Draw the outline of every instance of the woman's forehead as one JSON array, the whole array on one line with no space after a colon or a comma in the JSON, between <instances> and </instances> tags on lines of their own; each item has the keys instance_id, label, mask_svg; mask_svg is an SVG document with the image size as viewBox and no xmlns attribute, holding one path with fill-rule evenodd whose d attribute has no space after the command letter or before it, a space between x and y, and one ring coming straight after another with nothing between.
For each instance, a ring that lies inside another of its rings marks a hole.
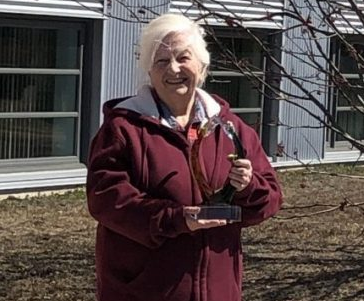
<instances>
[{"instance_id":1,"label":"woman's forehead","mask_svg":"<svg viewBox=\"0 0 364 301\"><path fill-rule=\"evenodd\" d=\"M182 45L174 44L170 45L160 44L160 45L156 52L156 56L163 55L177 55L181 53L186 53L184 52L192 53L191 47L188 45Z\"/></svg>"},{"instance_id":2,"label":"woman's forehead","mask_svg":"<svg viewBox=\"0 0 364 301\"><path fill-rule=\"evenodd\" d=\"M172 53L174 54L184 52L186 51L191 52L191 40L188 35L179 33L180 34L171 34L166 36L159 45L156 54L168 54Z\"/></svg>"}]
</instances>

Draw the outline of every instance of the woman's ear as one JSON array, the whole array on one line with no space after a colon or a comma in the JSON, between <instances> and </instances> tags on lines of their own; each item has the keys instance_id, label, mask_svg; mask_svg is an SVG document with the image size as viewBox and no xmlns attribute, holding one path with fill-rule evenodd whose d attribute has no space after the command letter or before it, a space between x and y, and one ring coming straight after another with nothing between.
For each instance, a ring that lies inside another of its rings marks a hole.
<instances>
[{"instance_id":1,"label":"woman's ear","mask_svg":"<svg viewBox=\"0 0 364 301\"><path fill-rule=\"evenodd\" d=\"M151 72L149 69L148 74L149 79L148 77L149 84L153 87L154 82L153 82L151 74Z\"/></svg>"},{"instance_id":2,"label":"woman's ear","mask_svg":"<svg viewBox=\"0 0 364 301\"><path fill-rule=\"evenodd\" d=\"M199 78L200 77L198 82L198 86L200 87L202 86L204 82L206 77L207 77L207 67L206 65L202 65L200 74Z\"/></svg>"}]
</instances>

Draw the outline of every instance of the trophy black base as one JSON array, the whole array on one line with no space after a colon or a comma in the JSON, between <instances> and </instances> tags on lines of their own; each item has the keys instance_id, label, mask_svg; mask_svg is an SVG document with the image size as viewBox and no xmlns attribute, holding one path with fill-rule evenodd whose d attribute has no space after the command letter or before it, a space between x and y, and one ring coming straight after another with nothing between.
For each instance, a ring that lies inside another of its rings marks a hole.
<instances>
[{"instance_id":1,"label":"trophy black base","mask_svg":"<svg viewBox=\"0 0 364 301\"><path fill-rule=\"evenodd\" d=\"M241 221L241 207L239 206L223 204L215 204L213 205L208 205L198 206L201 208L200 212L196 215L196 219L224 219L228 221L229 222L237 222Z\"/></svg>"}]
</instances>

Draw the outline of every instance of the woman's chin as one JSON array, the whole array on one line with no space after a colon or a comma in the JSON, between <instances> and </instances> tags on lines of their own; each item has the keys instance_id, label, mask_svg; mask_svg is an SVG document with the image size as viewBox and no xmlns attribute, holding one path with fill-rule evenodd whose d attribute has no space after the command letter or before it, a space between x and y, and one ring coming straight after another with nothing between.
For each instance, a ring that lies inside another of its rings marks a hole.
<instances>
[{"instance_id":1,"label":"woman's chin","mask_svg":"<svg viewBox=\"0 0 364 301\"><path fill-rule=\"evenodd\" d=\"M181 96L185 96L191 94L189 88L187 86L183 86L183 85L179 87L176 87L176 88L174 92L176 95Z\"/></svg>"}]
</instances>

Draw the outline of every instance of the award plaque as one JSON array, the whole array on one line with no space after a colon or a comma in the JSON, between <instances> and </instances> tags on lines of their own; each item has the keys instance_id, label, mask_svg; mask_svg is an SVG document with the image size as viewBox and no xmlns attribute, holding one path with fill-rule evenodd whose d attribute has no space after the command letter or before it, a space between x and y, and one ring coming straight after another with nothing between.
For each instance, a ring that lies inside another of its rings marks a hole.
<instances>
[{"instance_id":1,"label":"award plaque","mask_svg":"<svg viewBox=\"0 0 364 301\"><path fill-rule=\"evenodd\" d=\"M232 142L235 148L235 154L228 154L228 159L232 161L246 157L241 141L237 135L232 122L228 122L224 123L219 117L215 116L208 121L204 126L202 126L199 132L198 138L195 142L192 149L192 163L195 176L205 200L203 205L199 206L201 210L195 217L197 219L224 219L230 222L241 221L242 217L241 212L241 206L233 205L232 202L236 189L231 185L229 180L221 189L214 191L208 186L206 180L203 176L198 158L200 144L203 139L213 132L217 126L221 127L223 131Z\"/></svg>"}]
</instances>

